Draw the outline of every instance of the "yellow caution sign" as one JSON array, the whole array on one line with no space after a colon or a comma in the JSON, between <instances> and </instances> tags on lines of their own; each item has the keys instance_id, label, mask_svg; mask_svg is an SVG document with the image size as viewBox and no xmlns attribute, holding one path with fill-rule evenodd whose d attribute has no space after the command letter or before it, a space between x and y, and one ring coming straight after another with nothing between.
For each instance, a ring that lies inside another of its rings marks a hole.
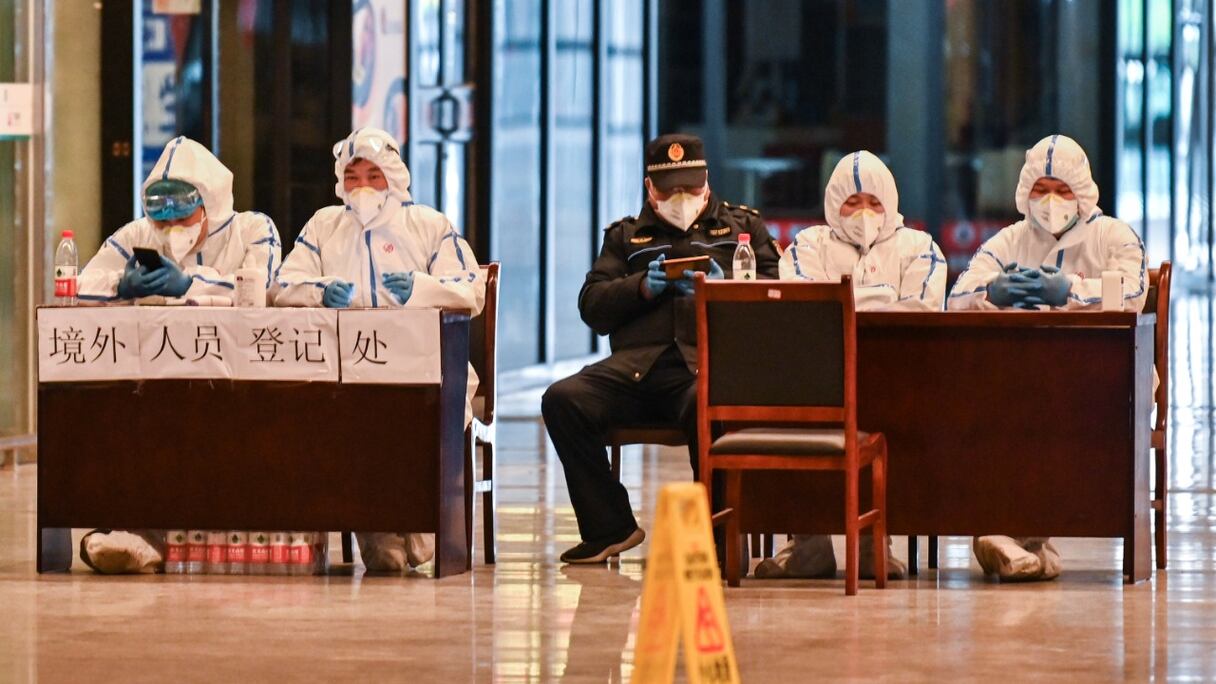
<instances>
[{"instance_id":1,"label":"yellow caution sign","mask_svg":"<svg viewBox=\"0 0 1216 684\"><path fill-rule=\"evenodd\" d=\"M632 681L644 684L673 681L678 643L683 642L687 680L693 684L734 684L740 680L725 610L724 600L713 540L706 489L699 483L682 483L664 486L660 492L645 575Z\"/></svg>"}]
</instances>

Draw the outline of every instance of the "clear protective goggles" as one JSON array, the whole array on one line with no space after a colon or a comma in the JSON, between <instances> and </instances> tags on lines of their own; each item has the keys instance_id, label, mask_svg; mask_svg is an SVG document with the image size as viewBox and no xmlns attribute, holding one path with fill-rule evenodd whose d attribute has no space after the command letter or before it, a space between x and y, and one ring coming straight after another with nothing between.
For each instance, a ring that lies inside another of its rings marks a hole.
<instances>
[{"instance_id":1,"label":"clear protective goggles","mask_svg":"<svg viewBox=\"0 0 1216 684\"><path fill-rule=\"evenodd\" d=\"M204 203L196 186L184 181L175 179L162 179L151 184L143 191L143 205L148 218L159 221L168 221L182 219L190 216Z\"/></svg>"}]
</instances>

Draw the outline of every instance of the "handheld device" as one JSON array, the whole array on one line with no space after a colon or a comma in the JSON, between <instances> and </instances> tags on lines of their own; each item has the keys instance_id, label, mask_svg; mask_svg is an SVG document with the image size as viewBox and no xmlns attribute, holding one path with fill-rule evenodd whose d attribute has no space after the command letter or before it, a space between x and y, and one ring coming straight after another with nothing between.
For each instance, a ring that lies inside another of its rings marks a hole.
<instances>
[{"instance_id":1,"label":"handheld device","mask_svg":"<svg viewBox=\"0 0 1216 684\"><path fill-rule=\"evenodd\" d=\"M711 258L706 255L695 256L665 260L663 263L666 277L670 280L677 280L683 278L684 271L688 270L708 273L712 270L710 264Z\"/></svg>"},{"instance_id":2,"label":"handheld device","mask_svg":"<svg viewBox=\"0 0 1216 684\"><path fill-rule=\"evenodd\" d=\"M136 261L150 271L158 269L162 267L162 261L159 252L153 249L140 247L135 247L133 251Z\"/></svg>"}]
</instances>

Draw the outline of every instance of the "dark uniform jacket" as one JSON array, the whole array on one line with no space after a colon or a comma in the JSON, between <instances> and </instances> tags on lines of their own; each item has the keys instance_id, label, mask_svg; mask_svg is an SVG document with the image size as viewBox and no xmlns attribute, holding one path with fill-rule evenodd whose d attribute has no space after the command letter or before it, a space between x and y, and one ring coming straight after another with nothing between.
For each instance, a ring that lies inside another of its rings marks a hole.
<instances>
[{"instance_id":1,"label":"dark uniform jacket","mask_svg":"<svg viewBox=\"0 0 1216 684\"><path fill-rule=\"evenodd\" d=\"M655 299L646 301L640 289L650 263L663 253L669 259L707 254L720 265L727 278L731 278L733 258L741 232L749 233L757 261L757 278L778 279L779 255L775 244L757 211L718 200L712 194L707 207L686 232L666 223L647 203L637 218L626 217L611 225L606 231L601 251L586 279L579 296L579 307L582 318L596 333L609 336L612 353L602 364L634 381L642 380L661 354L673 345L677 346L690 370L695 372L697 360L694 300L670 285Z\"/></svg>"}]
</instances>

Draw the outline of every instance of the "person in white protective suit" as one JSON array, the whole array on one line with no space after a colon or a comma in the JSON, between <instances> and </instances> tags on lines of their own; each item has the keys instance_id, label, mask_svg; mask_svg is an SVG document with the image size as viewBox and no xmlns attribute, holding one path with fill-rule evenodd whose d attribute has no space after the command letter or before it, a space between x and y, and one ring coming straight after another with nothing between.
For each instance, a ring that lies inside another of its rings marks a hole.
<instances>
[{"instance_id":1,"label":"person in white protective suit","mask_svg":"<svg viewBox=\"0 0 1216 684\"><path fill-rule=\"evenodd\" d=\"M79 275L79 299L87 301L139 300L144 303L190 303L217 305L232 305L236 270L253 267L264 273L268 287L281 259L281 243L274 222L257 212L233 212L233 174L204 145L180 136L168 144L143 185L142 200L146 216L129 223L109 237ZM163 567L165 545L164 532L152 530L124 531L94 530L85 535L80 544L80 559L96 571L108 574L156 572ZM133 250L139 246L159 252L161 265L151 270L135 262Z\"/></svg>"},{"instance_id":2,"label":"person in white protective suit","mask_svg":"<svg viewBox=\"0 0 1216 684\"><path fill-rule=\"evenodd\" d=\"M79 274L79 299L88 302L140 299L147 303L188 301L196 304L227 305L233 304L236 271L253 267L263 273L268 290L281 259L281 241L272 219L258 212L234 212L232 191L233 175L205 146L183 136L168 143L143 185L142 194L145 216L125 225L104 241L101 248ZM161 266L151 270L135 261L133 249L148 248L160 253Z\"/></svg>"},{"instance_id":3,"label":"person in white protective suit","mask_svg":"<svg viewBox=\"0 0 1216 684\"><path fill-rule=\"evenodd\" d=\"M455 308L469 310L475 317L483 308L485 293L484 279L472 250L443 214L434 209L414 203L409 192L410 176L394 139L382 130L362 127L334 146L336 193L344 205L320 208L303 228L277 277L276 306ZM364 564L369 570L397 572L430 561L435 548L432 534L361 533L357 536ZM471 419L471 399L477 386L477 376L469 367L465 423Z\"/></svg>"},{"instance_id":4,"label":"person in white protective suit","mask_svg":"<svg viewBox=\"0 0 1216 684\"><path fill-rule=\"evenodd\" d=\"M813 226L800 231L779 262L782 280L839 281L842 275L851 275L857 310L942 310L947 273L941 250L927 233L905 227L898 206L898 192L893 175L878 157L865 150L845 156L836 166L825 189L824 207L827 226ZM766 559L755 569L757 578L804 577L833 577L838 567L829 535L796 535L771 559ZM872 544L862 543L860 575L873 578ZM906 565L888 552L888 577L906 577Z\"/></svg>"},{"instance_id":5,"label":"person in white protective suit","mask_svg":"<svg viewBox=\"0 0 1216 684\"><path fill-rule=\"evenodd\" d=\"M1122 309L1140 312L1147 296L1145 253L1142 242L1129 225L1102 213L1098 206L1099 190L1093 179L1086 154L1074 140L1062 135L1052 135L1038 142L1027 153L1016 191L1016 207L1026 218L1007 227L982 245L956 283L947 301L947 309L1049 308L1074 310L1099 309L1102 305L1102 271L1122 272ZM1047 580L1057 577L1061 568L1060 555L1046 537L978 536L974 541L975 556L986 574L997 574L1004 581Z\"/></svg>"}]
</instances>

